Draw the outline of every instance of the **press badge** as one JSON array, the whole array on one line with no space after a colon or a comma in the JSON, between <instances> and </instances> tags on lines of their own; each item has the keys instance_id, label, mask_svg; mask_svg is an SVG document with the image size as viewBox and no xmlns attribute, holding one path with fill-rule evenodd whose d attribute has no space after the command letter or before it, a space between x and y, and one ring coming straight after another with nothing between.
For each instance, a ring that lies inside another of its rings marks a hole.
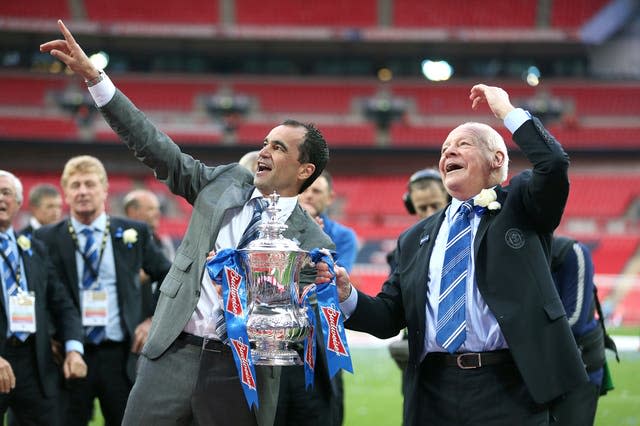
<instances>
[{"instance_id":1,"label":"press badge","mask_svg":"<svg viewBox=\"0 0 640 426\"><path fill-rule=\"evenodd\" d=\"M82 326L106 326L108 322L108 305L107 290L83 290L82 319Z\"/></svg>"},{"instance_id":2,"label":"press badge","mask_svg":"<svg viewBox=\"0 0 640 426\"><path fill-rule=\"evenodd\" d=\"M27 292L20 290L17 294L9 297L10 328L11 332L21 332L36 333L35 303L35 296L34 292Z\"/></svg>"}]
</instances>

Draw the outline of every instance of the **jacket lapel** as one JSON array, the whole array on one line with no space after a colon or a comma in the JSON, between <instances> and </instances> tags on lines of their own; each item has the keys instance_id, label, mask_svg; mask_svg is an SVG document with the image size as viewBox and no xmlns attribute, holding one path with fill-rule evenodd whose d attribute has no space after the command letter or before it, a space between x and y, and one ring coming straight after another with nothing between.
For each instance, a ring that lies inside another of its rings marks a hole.
<instances>
[{"instance_id":1,"label":"jacket lapel","mask_svg":"<svg viewBox=\"0 0 640 426\"><path fill-rule=\"evenodd\" d=\"M500 210L495 211L486 210L481 219L477 230L474 239L474 255L477 259L478 250L490 224L492 221L495 215L499 214ZM497 200L502 206L506 198L507 193L503 190L501 186L498 186L495 188L497 196Z\"/></svg>"},{"instance_id":2,"label":"jacket lapel","mask_svg":"<svg viewBox=\"0 0 640 426\"><path fill-rule=\"evenodd\" d=\"M427 221L418 241L418 251L416 256L416 260L418 273L415 278L415 284L413 288L416 312L421 333L424 337L426 317L425 307L427 302L428 278L429 265L431 256L439 230L445 218L446 207L440 213L436 221Z\"/></svg>"},{"instance_id":3,"label":"jacket lapel","mask_svg":"<svg viewBox=\"0 0 640 426\"><path fill-rule=\"evenodd\" d=\"M232 185L228 189L218 201L220 207L224 209L217 208L210 211L212 214L211 220L207 226L210 227L209 234L211 238L209 245L211 247L215 247L215 241L222 225L222 222L227 210L242 207L250 198L255 188L253 185L244 184L240 186Z\"/></svg>"},{"instance_id":4,"label":"jacket lapel","mask_svg":"<svg viewBox=\"0 0 640 426\"><path fill-rule=\"evenodd\" d=\"M68 285L76 306L80 307L78 281L78 273L76 259L76 255L77 249L68 231L68 221L66 220L60 225L59 232L59 245L62 254L60 256L64 265L64 267L67 272L68 281L64 285Z\"/></svg>"}]
</instances>

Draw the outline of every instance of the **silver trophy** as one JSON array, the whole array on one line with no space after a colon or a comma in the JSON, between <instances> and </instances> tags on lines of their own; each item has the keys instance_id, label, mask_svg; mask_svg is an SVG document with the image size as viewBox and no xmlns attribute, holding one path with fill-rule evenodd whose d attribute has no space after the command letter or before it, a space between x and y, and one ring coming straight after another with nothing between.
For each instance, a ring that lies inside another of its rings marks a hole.
<instances>
[{"instance_id":1,"label":"silver trophy","mask_svg":"<svg viewBox=\"0 0 640 426\"><path fill-rule=\"evenodd\" d=\"M251 242L243 249L239 250L248 283L248 297L247 332L252 348L253 364L277 366L301 365L302 361L294 347L305 339L310 327L305 308L299 300L299 274L301 269L310 259L307 252L299 248L294 241L284 238L282 234L287 226L277 220L279 194L275 192L269 196L270 202L265 211L269 219L259 226L260 234L258 238Z\"/></svg>"}]
</instances>

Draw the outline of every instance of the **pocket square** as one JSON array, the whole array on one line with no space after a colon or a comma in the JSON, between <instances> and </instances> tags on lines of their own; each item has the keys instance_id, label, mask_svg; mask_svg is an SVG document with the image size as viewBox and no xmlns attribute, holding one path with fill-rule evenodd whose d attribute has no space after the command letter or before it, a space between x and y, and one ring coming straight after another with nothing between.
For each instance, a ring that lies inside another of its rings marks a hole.
<instances>
[{"instance_id":1,"label":"pocket square","mask_svg":"<svg viewBox=\"0 0 640 426\"><path fill-rule=\"evenodd\" d=\"M429 241L430 236L428 234L424 236L420 239L419 245L421 246L425 243Z\"/></svg>"}]
</instances>

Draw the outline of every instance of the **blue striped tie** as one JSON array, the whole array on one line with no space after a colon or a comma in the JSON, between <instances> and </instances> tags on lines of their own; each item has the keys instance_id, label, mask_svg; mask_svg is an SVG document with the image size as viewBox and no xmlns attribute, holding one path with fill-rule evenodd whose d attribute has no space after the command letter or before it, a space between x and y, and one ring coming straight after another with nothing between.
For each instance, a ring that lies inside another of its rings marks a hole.
<instances>
[{"instance_id":1,"label":"blue striped tie","mask_svg":"<svg viewBox=\"0 0 640 426\"><path fill-rule=\"evenodd\" d=\"M254 210L253 215L248 225L240 239L239 243L237 245L237 249L241 249L247 246L249 243L257 238L259 233L259 227L261 220L262 213L267 204L266 200L257 197L254 201Z\"/></svg>"},{"instance_id":2,"label":"blue striped tie","mask_svg":"<svg viewBox=\"0 0 640 426\"><path fill-rule=\"evenodd\" d=\"M458 211L450 228L446 247L441 279L436 330L436 341L439 345L450 353L454 353L464 342L466 338L466 326L465 313L467 270L470 260L472 238L469 214L472 210L472 199L463 203Z\"/></svg>"},{"instance_id":3,"label":"blue striped tie","mask_svg":"<svg viewBox=\"0 0 640 426\"><path fill-rule=\"evenodd\" d=\"M98 278L99 268L99 251L93 236L94 232L92 228L85 228L80 232L86 237L86 241L83 253L84 261L84 266L82 280L82 286L84 290L95 289L100 289ZM106 336L106 331L104 326L89 326L85 328L85 332L88 341L94 344L99 344Z\"/></svg>"},{"instance_id":4,"label":"blue striped tie","mask_svg":"<svg viewBox=\"0 0 640 426\"><path fill-rule=\"evenodd\" d=\"M5 286L7 294L7 297L17 295L20 285L16 280L16 276L20 270L20 264L17 256L10 243L10 239L8 235L4 233L0 233L0 248L4 255L3 269L2 276ZM30 334L26 332L14 332L12 334L22 341L25 341Z\"/></svg>"}]
</instances>

